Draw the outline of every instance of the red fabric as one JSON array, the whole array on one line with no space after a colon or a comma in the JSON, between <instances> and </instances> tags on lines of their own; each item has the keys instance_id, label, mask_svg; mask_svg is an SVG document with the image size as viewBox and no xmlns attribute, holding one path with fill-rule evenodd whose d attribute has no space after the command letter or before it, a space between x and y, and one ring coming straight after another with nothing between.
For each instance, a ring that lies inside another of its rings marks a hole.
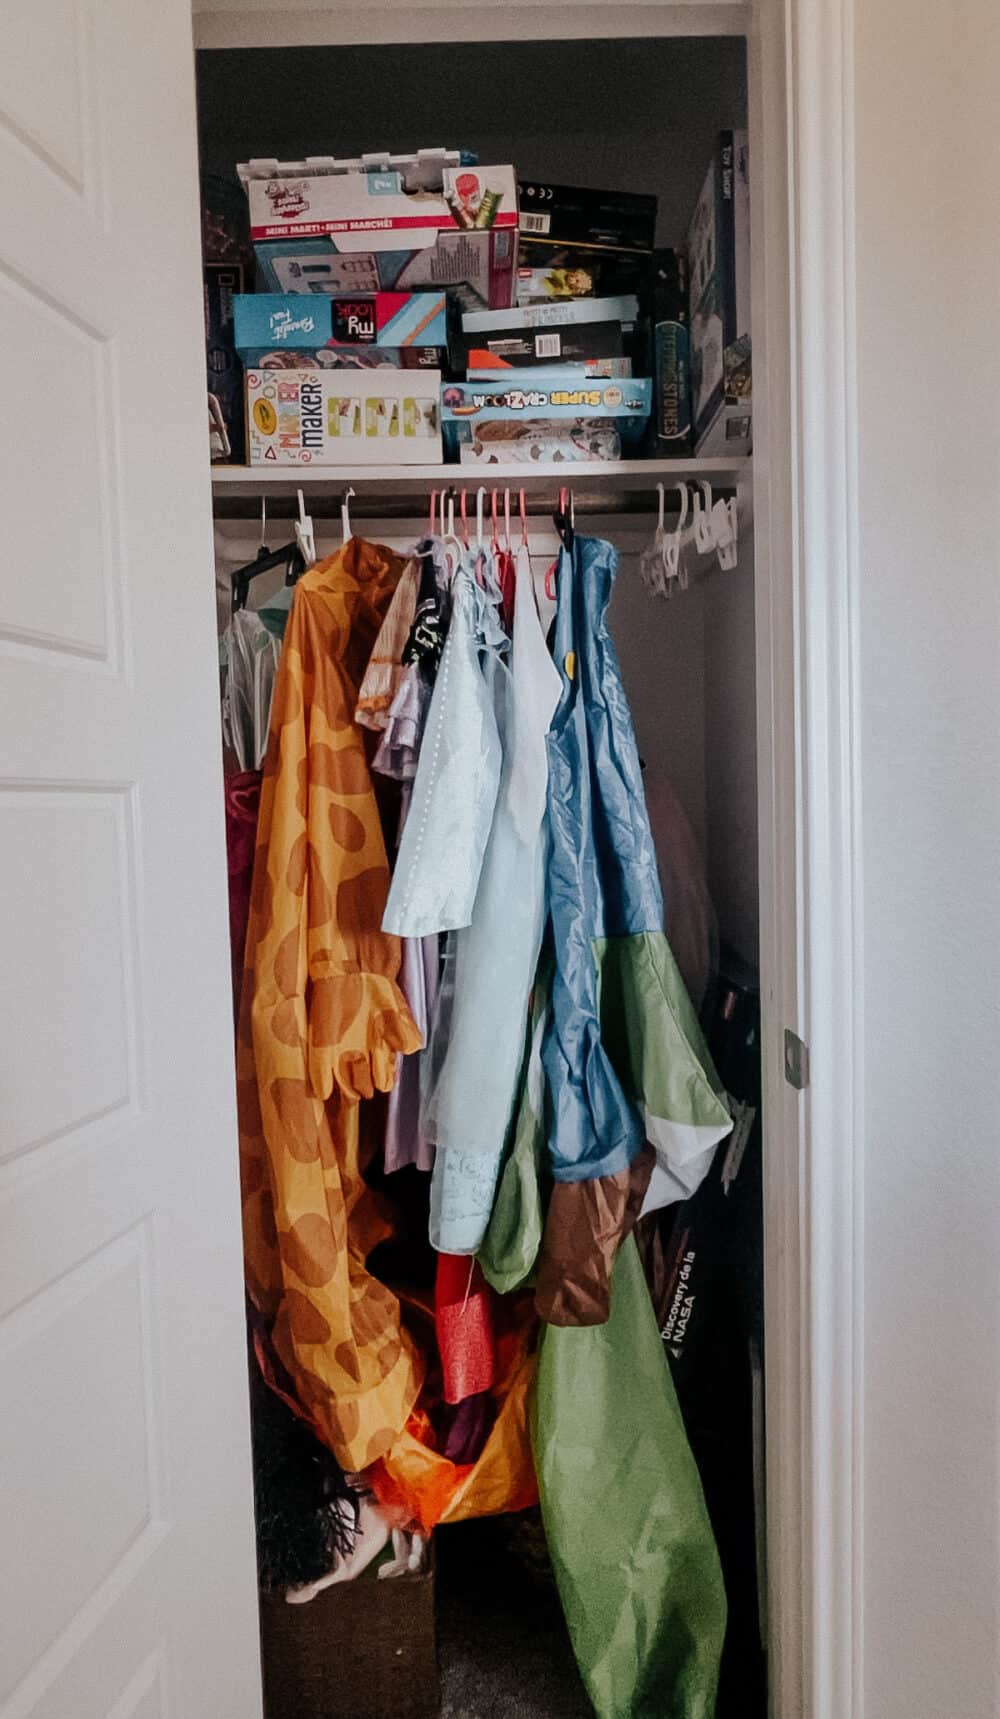
<instances>
[{"instance_id":1,"label":"red fabric","mask_svg":"<svg viewBox=\"0 0 1000 1719\"><path fill-rule=\"evenodd\" d=\"M238 1016L249 913L262 775L258 770L229 774L225 779L225 801L231 955L234 1008Z\"/></svg>"},{"instance_id":2,"label":"red fabric","mask_svg":"<svg viewBox=\"0 0 1000 1719\"><path fill-rule=\"evenodd\" d=\"M501 593L500 611L503 624L508 636L512 636L516 585L516 564L513 556L507 551L501 551L497 556L496 565L498 581Z\"/></svg>"},{"instance_id":3,"label":"red fabric","mask_svg":"<svg viewBox=\"0 0 1000 1719\"><path fill-rule=\"evenodd\" d=\"M451 1405L492 1389L496 1381L497 1357L491 1291L475 1260L443 1253L438 1255L435 1295L435 1322L443 1375L445 1400Z\"/></svg>"}]
</instances>

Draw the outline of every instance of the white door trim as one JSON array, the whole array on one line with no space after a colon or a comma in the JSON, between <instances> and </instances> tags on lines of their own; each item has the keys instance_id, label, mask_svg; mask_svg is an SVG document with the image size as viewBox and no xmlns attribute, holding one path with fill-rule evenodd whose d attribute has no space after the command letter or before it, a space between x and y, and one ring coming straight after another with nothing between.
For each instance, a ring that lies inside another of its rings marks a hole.
<instances>
[{"instance_id":1,"label":"white door trim","mask_svg":"<svg viewBox=\"0 0 1000 1719\"><path fill-rule=\"evenodd\" d=\"M758 304L765 306L755 329L763 441L755 447L760 705L766 1124L765 1251L767 1338L769 1593L773 1719L862 1719L862 1218L863 1084L857 606L853 31L853 0L758 0L751 43L758 138ZM784 1028L792 1028L809 1046L810 1084L798 1095L783 1077Z\"/></svg>"}]
</instances>

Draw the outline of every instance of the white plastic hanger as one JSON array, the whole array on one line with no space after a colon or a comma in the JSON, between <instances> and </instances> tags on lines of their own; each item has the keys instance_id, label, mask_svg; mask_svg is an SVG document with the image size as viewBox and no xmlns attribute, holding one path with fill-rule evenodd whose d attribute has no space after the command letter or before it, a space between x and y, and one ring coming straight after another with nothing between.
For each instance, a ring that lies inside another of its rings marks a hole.
<instances>
[{"instance_id":1,"label":"white plastic hanger","mask_svg":"<svg viewBox=\"0 0 1000 1719\"><path fill-rule=\"evenodd\" d=\"M486 492L485 486L481 486L477 489L476 506L476 543L477 551L481 553L484 548L484 512Z\"/></svg>"},{"instance_id":2,"label":"white plastic hanger","mask_svg":"<svg viewBox=\"0 0 1000 1719\"><path fill-rule=\"evenodd\" d=\"M656 485L658 500L657 524L654 531L652 542L642 552L640 558L640 570L643 582L650 594L661 595L665 592L664 575L665 571L665 485L659 481Z\"/></svg>"},{"instance_id":3,"label":"white plastic hanger","mask_svg":"<svg viewBox=\"0 0 1000 1719\"><path fill-rule=\"evenodd\" d=\"M351 539L353 535L350 517L349 501L356 493L352 485L346 492L341 505L342 544L346 545Z\"/></svg>"},{"instance_id":4,"label":"white plastic hanger","mask_svg":"<svg viewBox=\"0 0 1000 1719\"><path fill-rule=\"evenodd\" d=\"M295 539L307 568L313 566L317 559L313 522L311 516L306 513L304 506L303 490L297 489L299 515L294 524Z\"/></svg>"},{"instance_id":5,"label":"white plastic hanger","mask_svg":"<svg viewBox=\"0 0 1000 1719\"><path fill-rule=\"evenodd\" d=\"M700 496L696 494L694 500L694 536L697 549L703 554L711 553L715 546L715 540L713 526L713 500L711 484L706 480L699 480Z\"/></svg>"},{"instance_id":6,"label":"white plastic hanger","mask_svg":"<svg viewBox=\"0 0 1000 1719\"><path fill-rule=\"evenodd\" d=\"M455 531L455 493L452 488L441 494L442 536L450 572L453 576L462 558L463 547Z\"/></svg>"},{"instance_id":7,"label":"white plastic hanger","mask_svg":"<svg viewBox=\"0 0 1000 1719\"><path fill-rule=\"evenodd\" d=\"M739 550L738 531L738 512L735 497L727 500L721 498L715 501L712 511L713 536L720 567L725 570L733 570L737 566Z\"/></svg>"},{"instance_id":8,"label":"white plastic hanger","mask_svg":"<svg viewBox=\"0 0 1000 1719\"><path fill-rule=\"evenodd\" d=\"M664 537L662 564L664 578L663 589L665 595L672 597L675 583L683 588L687 586L687 569L682 569L681 556L683 537L687 522L689 507L689 495L687 483L676 485L680 500L680 508L677 525L672 533Z\"/></svg>"}]
</instances>

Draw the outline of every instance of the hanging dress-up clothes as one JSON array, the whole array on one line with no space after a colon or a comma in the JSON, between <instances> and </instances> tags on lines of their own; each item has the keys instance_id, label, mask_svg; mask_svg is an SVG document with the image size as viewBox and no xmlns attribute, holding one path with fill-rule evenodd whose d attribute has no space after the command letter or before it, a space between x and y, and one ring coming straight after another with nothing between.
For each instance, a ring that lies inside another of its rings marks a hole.
<instances>
[{"instance_id":1,"label":"hanging dress-up clothes","mask_svg":"<svg viewBox=\"0 0 1000 1719\"><path fill-rule=\"evenodd\" d=\"M555 1185L547 1216L537 1295L539 1310L550 1322L571 1325L599 1323L608 1317L611 1266L648 1184L653 1146L660 1183L678 1200L698 1186L731 1123L699 1024L667 943L656 856L650 832L635 736L606 615L618 558L610 543L578 536L559 557L554 652L564 691L548 736L550 841L549 898L556 959L551 1018L542 1052L552 1108L548 1158Z\"/></svg>"},{"instance_id":2,"label":"hanging dress-up clothes","mask_svg":"<svg viewBox=\"0 0 1000 1719\"><path fill-rule=\"evenodd\" d=\"M450 577L441 540L429 537L420 542L389 610L362 686L356 720L384 731L373 761L374 770L402 783L399 834L405 822L425 724L450 615ZM388 1098L383 1159L387 1173L412 1165L426 1172L433 1167L434 1147L420 1129L421 1072L425 1054L424 1050L400 1058L397 1079ZM401 986L425 1043L434 1014L440 978L440 940L437 932L421 938L402 937ZM380 686L392 687L392 702L380 715L374 710ZM399 595L406 581L411 594L399 608ZM403 636L400 623L408 614L409 624ZM364 707L366 685L369 689L369 705Z\"/></svg>"},{"instance_id":3,"label":"hanging dress-up clothes","mask_svg":"<svg viewBox=\"0 0 1000 1719\"><path fill-rule=\"evenodd\" d=\"M297 585L276 684L263 784L237 1056L244 1236L248 1288L305 1417L348 1473L362 1471L380 1500L428 1529L438 1521L525 1507L537 1497L527 1426L531 1333L524 1320L508 1320L498 1343L495 1423L476 1465L458 1467L438 1452L429 1416L418 1400L423 1377L427 1313L408 1307L405 1321L398 1297L366 1267L371 1250L393 1233L388 1207L366 1183L364 1171L378 1150L380 1109L363 1101L392 1085L398 1058L421 1044L398 984L400 942L381 928L389 882L384 841L361 733L353 721L354 702L378 629L404 563L389 551L353 538L339 553L311 570Z\"/></svg>"},{"instance_id":4,"label":"hanging dress-up clothes","mask_svg":"<svg viewBox=\"0 0 1000 1719\"><path fill-rule=\"evenodd\" d=\"M561 692L560 678L548 652L536 604L527 548L517 557L511 670L499 672L498 709L504 747L501 783L470 927L455 933L455 987L448 1038L437 1079L422 1110L423 1130L437 1145L431 1195L431 1240L436 1249L455 1254L475 1253L486 1231L517 1089L531 989L541 945L545 911L547 732Z\"/></svg>"},{"instance_id":5,"label":"hanging dress-up clothes","mask_svg":"<svg viewBox=\"0 0 1000 1719\"><path fill-rule=\"evenodd\" d=\"M397 1053L417 1049L420 1039L397 984L399 943L380 928L389 879L385 848L362 739L353 722L353 702L381 620L404 565L397 557L354 539L340 553L307 573L297 586L278 672L262 792L238 1052L245 1250L250 1294L271 1323L272 1342L310 1419L348 1472L361 1469L389 1450L418 1396L421 1363L401 1326L397 1298L366 1271L366 1256L388 1231L378 1201L365 1186L363 1171L370 1143L363 1138L361 1100L392 1085Z\"/></svg>"},{"instance_id":6,"label":"hanging dress-up clothes","mask_svg":"<svg viewBox=\"0 0 1000 1719\"><path fill-rule=\"evenodd\" d=\"M232 977L235 1014L238 1020L261 784L261 767L266 749L273 692L283 632L268 626L258 613L244 609L233 612L220 639L223 734L226 756L235 759L239 769L227 771L224 781Z\"/></svg>"},{"instance_id":7,"label":"hanging dress-up clothes","mask_svg":"<svg viewBox=\"0 0 1000 1719\"><path fill-rule=\"evenodd\" d=\"M493 682L507 640L496 612L500 594L487 591L476 579L474 554L464 555L454 575L452 613L421 741L410 802L384 917L384 928L398 936L418 937L470 924L499 787L501 755Z\"/></svg>"}]
</instances>

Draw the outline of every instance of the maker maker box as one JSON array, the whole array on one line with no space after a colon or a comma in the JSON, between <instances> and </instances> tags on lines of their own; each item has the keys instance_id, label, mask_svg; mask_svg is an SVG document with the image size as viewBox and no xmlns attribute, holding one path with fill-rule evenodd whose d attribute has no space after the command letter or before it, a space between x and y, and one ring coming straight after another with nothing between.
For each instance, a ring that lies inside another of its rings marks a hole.
<instances>
[{"instance_id":1,"label":"maker maker box","mask_svg":"<svg viewBox=\"0 0 1000 1719\"><path fill-rule=\"evenodd\" d=\"M251 234L263 283L269 291L342 295L449 288L464 308L509 306L514 299L518 236L517 181L513 166L438 166L432 174L426 160L371 171L296 171L301 164L249 163L237 169L248 194Z\"/></svg>"},{"instance_id":2,"label":"maker maker box","mask_svg":"<svg viewBox=\"0 0 1000 1719\"><path fill-rule=\"evenodd\" d=\"M246 415L248 456L250 465L308 466L329 464L366 466L439 463L442 456L439 399L442 379L439 371L363 371L304 368L299 370L248 370L246 374Z\"/></svg>"}]
</instances>

